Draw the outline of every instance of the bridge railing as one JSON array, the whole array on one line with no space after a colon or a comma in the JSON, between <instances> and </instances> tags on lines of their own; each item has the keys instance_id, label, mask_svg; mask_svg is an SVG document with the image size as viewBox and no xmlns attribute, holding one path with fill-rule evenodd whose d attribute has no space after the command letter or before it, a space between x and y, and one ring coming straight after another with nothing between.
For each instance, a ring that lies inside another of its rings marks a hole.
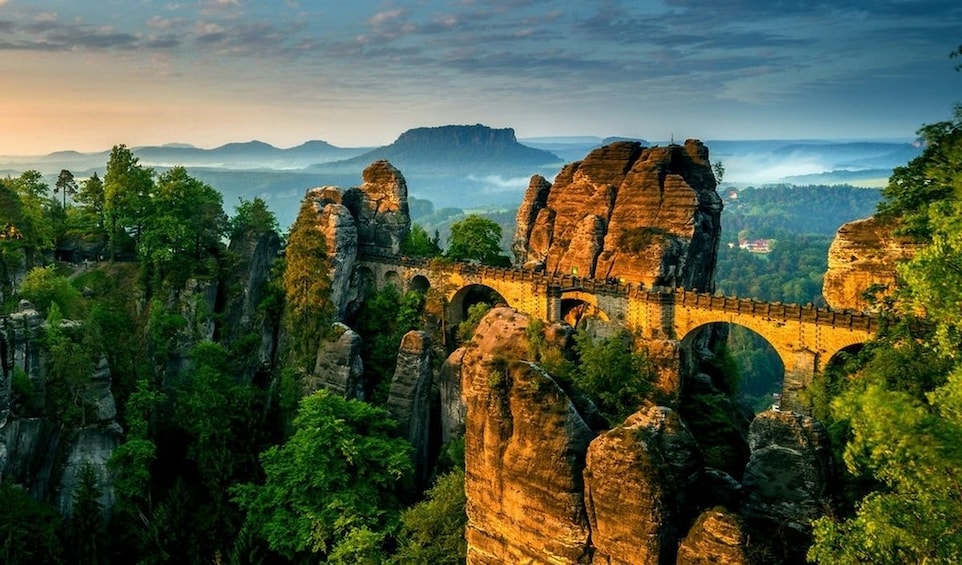
<instances>
[{"instance_id":1,"label":"bridge railing","mask_svg":"<svg viewBox=\"0 0 962 565\"><path fill-rule=\"evenodd\" d=\"M837 311L830 308L818 308L812 305L783 304L779 302L767 302L750 299L722 296L694 290L668 287L653 287L612 279L599 279L579 277L572 275L547 274L530 270L490 266L456 261L441 264L435 259L417 258L404 256L378 255L368 253L358 258L363 261L414 268L428 269L443 266L463 276L491 278L512 282L531 282L535 285L581 291L593 294L621 297L664 303L670 295L676 305L731 313L765 317L780 320L798 320L803 322L829 325L833 327L874 332L878 331L878 318L870 314L848 311Z\"/></svg>"}]
</instances>

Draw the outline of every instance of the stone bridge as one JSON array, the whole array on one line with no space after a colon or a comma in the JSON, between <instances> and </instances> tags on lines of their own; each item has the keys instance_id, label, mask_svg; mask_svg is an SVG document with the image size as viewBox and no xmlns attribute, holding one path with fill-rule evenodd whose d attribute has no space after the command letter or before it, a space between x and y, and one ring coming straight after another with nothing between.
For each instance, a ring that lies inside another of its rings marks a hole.
<instances>
[{"instance_id":1,"label":"stone bridge","mask_svg":"<svg viewBox=\"0 0 962 565\"><path fill-rule=\"evenodd\" d=\"M548 321L570 319L574 312L594 315L641 333L646 339L692 340L707 326L719 323L736 324L750 329L762 336L776 351L785 368L783 403L787 407L796 407L796 393L839 352L870 340L879 331L876 317L860 313L718 296L686 289L655 288L624 281L587 279L574 276L551 276L526 270L490 267L471 264L392 257L369 257L360 258L361 275L377 288L391 283L401 291L415 290L434 293L446 302L446 323L452 327L465 318L468 307L486 290L495 292L506 305Z\"/></svg>"}]
</instances>

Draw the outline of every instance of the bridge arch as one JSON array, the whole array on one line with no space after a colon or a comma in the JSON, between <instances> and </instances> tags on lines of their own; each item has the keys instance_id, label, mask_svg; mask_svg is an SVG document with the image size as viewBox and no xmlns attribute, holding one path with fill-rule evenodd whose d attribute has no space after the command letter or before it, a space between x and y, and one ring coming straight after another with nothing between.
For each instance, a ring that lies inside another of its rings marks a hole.
<instances>
[{"instance_id":1,"label":"bridge arch","mask_svg":"<svg viewBox=\"0 0 962 565\"><path fill-rule=\"evenodd\" d=\"M403 293L405 290L402 277L399 275L397 271L389 270L384 273L384 286L393 285L398 291Z\"/></svg>"},{"instance_id":2,"label":"bridge arch","mask_svg":"<svg viewBox=\"0 0 962 565\"><path fill-rule=\"evenodd\" d=\"M721 322L708 322L693 329L683 338L681 348L688 351L695 350L699 341L708 339L713 332L716 339L724 339L729 353L737 364L740 374L738 390L757 409L770 405L772 393L782 393L785 376L785 361L771 342L758 332L742 324ZM704 371L714 377L715 370L708 368ZM745 357L744 352L752 352L749 356Z\"/></svg>"},{"instance_id":3,"label":"bridge arch","mask_svg":"<svg viewBox=\"0 0 962 565\"><path fill-rule=\"evenodd\" d=\"M561 297L561 319L567 322L573 327L577 327L579 322L584 318L591 317L597 318L604 322L611 322L610 318L606 312L600 307L598 298L595 294L578 291L563 291Z\"/></svg>"},{"instance_id":4,"label":"bridge arch","mask_svg":"<svg viewBox=\"0 0 962 565\"><path fill-rule=\"evenodd\" d=\"M431 289L431 282L427 277L421 274L417 274L411 278L408 284L408 290L417 292L421 294L425 294Z\"/></svg>"},{"instance_id":5,"label":"bridge arch","mask_svg":"<svg viewBox=\"0 0 962 565\"><path fill-rule=\"evenodd\" d=\"M472 283L464 286L457 290L449 300L447 311L447 320L450 327L454 328L467 318L470 307L483 302L493 306L501 304L507 304L507 300L495 289L484 284Z\"/></svg>"}]
</instances>

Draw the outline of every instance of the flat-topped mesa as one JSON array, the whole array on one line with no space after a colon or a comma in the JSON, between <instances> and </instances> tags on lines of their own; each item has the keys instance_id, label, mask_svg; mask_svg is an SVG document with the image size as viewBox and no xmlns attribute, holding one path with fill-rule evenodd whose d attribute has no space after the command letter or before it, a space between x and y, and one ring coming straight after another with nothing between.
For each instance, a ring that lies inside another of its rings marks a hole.
<instances>
[{"instance_id":1,"label":"flat-topped mesa","mask_svg":"<svg viewBox=\"0 0 962 565\"><path fill-rule=\"evenodd\" d=\"M568 164L557 175L553 185L538 174L532 178L518 213L513 249L517 263L525 268L543 270L549 274L573 274L580 277L611 278L653 285L678 286L707 290L711 288L720 232L721 199L715 191L716 181L710 165L708 148L697 140L687 140L684 145L645 148L639 142L619 141L592 151L583 160Z\"/></svg>"}]
</instances>

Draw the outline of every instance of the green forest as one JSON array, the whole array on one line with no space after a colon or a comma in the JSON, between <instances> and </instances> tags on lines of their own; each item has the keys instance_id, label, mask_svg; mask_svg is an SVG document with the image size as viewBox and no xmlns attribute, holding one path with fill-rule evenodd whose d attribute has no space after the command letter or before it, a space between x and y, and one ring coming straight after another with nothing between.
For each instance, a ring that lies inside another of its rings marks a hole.
<instances>
[{"instance_id":1,"label":"green forest","mask_svg":"<svg viewBox=\"0 0 962 565\"><path fill-rule=\"evenodd\" d=\"M141 165L130 149L120 144L111 151L105 174L78 181L65 169L51 188L35 170L0 181L0 276L4 315L18 310L20 299L31 301L46 319L43 342L50 355L42 390L23 371L10 374L12 415L48 418L64 438L80 432L96 409L88 403L89 376L102 357L109 365L122 441L109 460L113 504L108 517L100 501L105 488L89 465L83 465L68 515L6 478L0 486L0 560L6 563L462 563L466 552L463 447L456 441L438 448L428 481L415 477L411 444L400 434L385 405L399 340L409 329L438 329L430 297L389 288L371 295L349 322L363 339L366 400L349 400L325 390L307 392L317 344L336 340L344 330L334 322L325 239L304 209L281 242L275 217L262 199L240 200L228 215L219 192L178 166L161 174ZM924 245L915 258L899 267L899 285L893 294L876 296L883 328L876 340L819 375L804 396L811 412L831 434L838 473L833 509L815 523L809 560L821 563L957 563L962 557L962 368L958 356L962 337L962 109L949 120L921 128L926 148L920 157L896 169L882 193L861 189L786 188L743 189L726 202L730 215L719 256L716 291L746 297L817 303L833 219L814 223L811 209L840 209L847 215L874 206L886 224ZM613 425L652 395L646 359L623 334L598 342L578 333L573 358L542 348L535 356L571 389L591 399ZM409 254L505 265L499 223L472 214L453 226L444 252L439 237L416 227L404 247ZM256 291L256 324L235 324L223 312L204 312L203 289L220 282L217 304L230 302L246 292L235 283L243 248L273 239L285 252L273 255L268 277ZM775 240L771 252L762 256L737 249L740 237ZM457 334L467 340L485 307L477 307ZM277 342L275 359L257 358L264 336ZM786 219L769 221L777 209Z\"/></svg>"}]
</instances>

